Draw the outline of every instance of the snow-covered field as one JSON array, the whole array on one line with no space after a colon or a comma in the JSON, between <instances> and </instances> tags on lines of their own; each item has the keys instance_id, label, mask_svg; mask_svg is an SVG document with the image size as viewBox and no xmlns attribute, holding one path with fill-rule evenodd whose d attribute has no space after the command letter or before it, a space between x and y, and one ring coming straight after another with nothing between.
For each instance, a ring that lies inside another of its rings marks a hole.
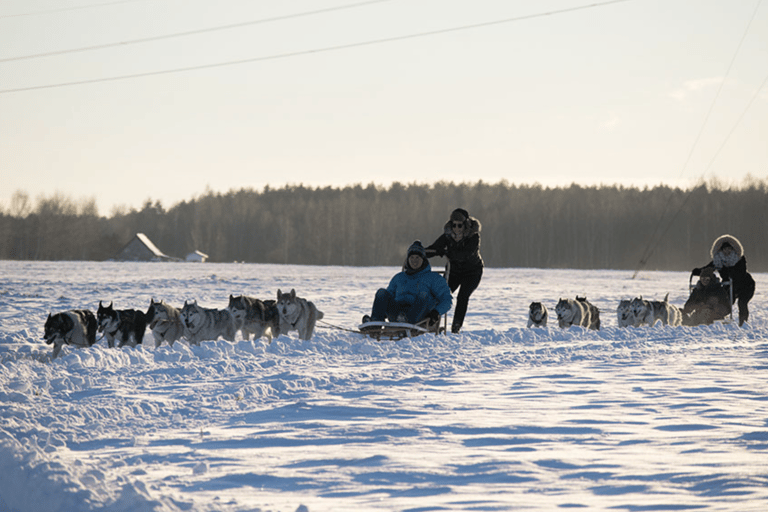
<instances>
[{"instance_id":1,"label":"snow-covered field","mask_svg":"<svg viewBox=\"0 0 768 512\"><path fill-rule=\"evenodd\" d=\"M628 271L489 269L472 299L463 334L378 342L338 328L354 329L369 308L376 289L387 284L396 267L358 268L231 264L44 262L0 262L0 512L49 511L436 511L563 510L676 511L765 511L768 506L768 353L767 274L753 274L758 284L747 326L617 328L615 309L622 297L664 298L682 307L687 295L687 272L642 272L634 281ZM274 298L277 289L296 291L316 304L326 314L312 341L299 341L295 332L272 341L209 341L193 347L183 342L155 349L148 330L144 347L108 349L104 340L88 350L65 347L57 361L50 361L51 348L41 341L47 313L76 308L97 309L99 300L114 301L115 307L146 310L152 297L180 305L193 298L206 307L226 308L229 294ZM602 331L525 328L528 304L538 299L552 309L559 298L585 294L602 311Z\"/></svg>"}]
</instances>

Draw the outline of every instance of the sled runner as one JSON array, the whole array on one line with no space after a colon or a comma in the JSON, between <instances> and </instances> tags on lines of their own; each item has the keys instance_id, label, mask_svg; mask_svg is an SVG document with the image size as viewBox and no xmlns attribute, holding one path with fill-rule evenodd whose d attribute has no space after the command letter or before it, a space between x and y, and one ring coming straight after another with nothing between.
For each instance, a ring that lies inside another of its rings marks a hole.
<instances>
[{"instance_id":1,"label":"sled runner","mask_svg":"<svg viewBox=\"0 0 768 512\"><path fill-rule=\"evenodd\" d=\"M360 324L358 327L360 333L375 339L379 341L383 339L388 340L399 340L407 337L411 338L428 332L437 332L436 329L439 328L439 324L435 324L433 331L428 330L428 318L416 324L404 322L371 321Z\"/></svg>"}]
</instances>

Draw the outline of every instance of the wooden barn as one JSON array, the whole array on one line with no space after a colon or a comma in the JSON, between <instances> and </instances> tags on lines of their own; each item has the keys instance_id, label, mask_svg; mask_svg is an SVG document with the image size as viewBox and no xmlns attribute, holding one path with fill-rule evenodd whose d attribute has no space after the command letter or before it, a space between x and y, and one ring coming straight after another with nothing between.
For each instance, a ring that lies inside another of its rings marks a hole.
<instances>
[{"instance_id":1,"label":"wooden barn","mask_svg":"<svg viewBox=\"0 0 768 512\"><path fill-rule=\"evenodd\" d=\"M177 260L161 252L150 239L144 233L137 233L133 239L129 242L117 253L113 259L117 261L172 261Z\"/></svg>"}]
</instances>

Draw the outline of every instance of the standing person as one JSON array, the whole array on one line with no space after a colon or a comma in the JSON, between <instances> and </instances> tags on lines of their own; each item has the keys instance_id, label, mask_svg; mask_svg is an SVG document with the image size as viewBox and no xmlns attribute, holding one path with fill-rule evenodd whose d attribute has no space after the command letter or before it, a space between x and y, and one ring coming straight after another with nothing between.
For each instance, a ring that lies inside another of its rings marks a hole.
<instances>
[{"instance_id":1,"label":"standing person","mask_svg":"<svg viewBox=\"0 0 768 512\"><path fill-rule=\"evenodd\" d=\"M393 322L406 322L414 324L429 316L431 324L438 324L441 315L447 313L452 304L452 295L444 278L439 274L432 271L421 242L417 240L408 249L403 270L394 276L386 289L382 288L376 292L371 314L363 316L363 323L388 319Z\"/></svg>"},{"instance_id":2,"label":"standing person","mask_svg":"<svg viewBox=\"0 0 768 512\"><path fill-rule=\"evenodd\" d=\"M480 235L481 225L478 220L470 216L466 210L458 208L452 212L448 221L445 225L443 234L439 236L435 242L426 248L427 257L446 256L450 263L450 269L448 283L451 293L459 289L451 329L451 333L458 333L462 327L470 296L477 288L482 277L484 265L480 252Z\"/></svg>"},{"instance_id":3,"label":"standing person","mask_svg":"<svg viewBox=\"0 0 768 512\"><path fill-rule=\"evenodd\" d=\"M710 251L712 261L703 267L693 269L692 275L701 275L703 269L712 268L717 270L723 282L732 279L732 289L734 302L738 302L739 316L739 326L747 321L749 316L748 303L754 295L755 287L755 281L747 270L743 247L739 240L733 236L727 234L719 237L715 240Z\"/></svg>"}]
</instances>

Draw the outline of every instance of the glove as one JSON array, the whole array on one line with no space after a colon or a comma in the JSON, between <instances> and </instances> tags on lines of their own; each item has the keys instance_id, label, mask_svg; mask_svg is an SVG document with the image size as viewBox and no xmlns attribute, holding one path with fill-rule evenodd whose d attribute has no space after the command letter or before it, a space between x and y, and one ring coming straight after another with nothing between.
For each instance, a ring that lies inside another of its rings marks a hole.
<instances>
[{"instance_id":1,"label":"glove","mask_svg":"<svg viewBox=\"0 0 768 512\"><path fill-rule=\"evenodd\" d=\"M440 314L435 310L431 310L427 315L427 316L430 320L433 323L438 323L440 320Z\"/></svg>"}]
</instances>

